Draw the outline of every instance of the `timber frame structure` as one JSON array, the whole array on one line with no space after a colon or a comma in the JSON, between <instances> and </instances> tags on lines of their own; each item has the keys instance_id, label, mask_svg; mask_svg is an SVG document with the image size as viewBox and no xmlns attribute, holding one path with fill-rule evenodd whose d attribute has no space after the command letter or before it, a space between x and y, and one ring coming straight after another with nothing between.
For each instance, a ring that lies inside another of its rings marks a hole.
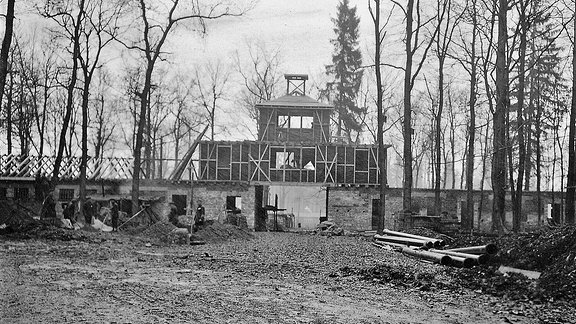
<instances>
[{"instance_id":1,"label":"timber frame structure","mask_svg":"<svg viewBox=\"0 0 576 324\"><path fill-rule=\"evenodd\" d=\"M374 185L378 184L378 150L375 146L361 145L354 146L338 144L297 145L291 144L254 141L242 142L200 142L200 151L198 181L213 181L270 182L317 183L321 184Z\"/></svg>"},{"instance_id":2,"label":"timber frame structure","mask_svg":"<svg viewBox=\"0 0 576 324\"><path fill-rule=\"evenodd\" d=\"M307 75L295 74L286 74L287 86L287 94L276 99L260 103L255 106L260 112L258 141L229 142L225 141L200 141L197 177L199 181L218 182L277 183L314 183L326 186L335 185L378 185L378 155L387 153L378 151L377 145L354 145L333 143L330 130L330 116L334 107L317 101L305 95Z\"/></svg>"}]
</instances>

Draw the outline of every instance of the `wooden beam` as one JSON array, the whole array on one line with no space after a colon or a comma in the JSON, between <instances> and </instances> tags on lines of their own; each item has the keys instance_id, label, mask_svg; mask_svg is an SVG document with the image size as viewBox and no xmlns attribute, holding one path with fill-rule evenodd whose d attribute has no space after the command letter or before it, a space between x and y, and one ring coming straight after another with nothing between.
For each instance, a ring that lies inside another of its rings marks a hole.
<instances>
[{"instance_id":1,"label":"wooden beam","mask_svg":"<svg viewBox=\"0 0 576 324\"><path fill-rule=\"evenodd\" d=\"M200 141L208 129L211 124L207 124L203 131L200 133L194 142L178 165L170 176L169 179L173 181L177 181L180 180L182 175L190 161L194 152Z\"/></svg>"}]
</instances>

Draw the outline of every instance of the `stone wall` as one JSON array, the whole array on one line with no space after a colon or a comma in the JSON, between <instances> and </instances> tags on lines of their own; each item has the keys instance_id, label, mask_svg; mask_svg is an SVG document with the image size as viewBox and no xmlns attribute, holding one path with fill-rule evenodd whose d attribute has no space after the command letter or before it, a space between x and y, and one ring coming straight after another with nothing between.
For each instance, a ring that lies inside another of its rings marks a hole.
<instances>
[{"instance_id":1,"label":"stone wall","mask_svg":"<svg viewBox=\"0 0 576 324\"><path fill-rule=\"evenodd\" d=\"M372 230L372 200L379 198L378 187L331 187L329 191L328 208L328 219L334 221L340 226L349 230ZM559 193L541 192L541 211L538 211L537 192L524 192L523 205L523 228L532 228L540 226L546 223L550 204L559 203L561 197ZM403 221L402 204L402 188L389 188L386 193L385 212L385 228L400 230L407 224ZM487 191L483 192L475 191L474 196L475 207L474 214L474 227L484 231L489 231L492 224L492 193ZM462 210L466 203L466 190L441 190L442 211L450 218L461 220ZM428 189L412 189L412 212L419 215L434 216L434 203L435 197L434 190ZM509 193L506 198L506 228L512 228L512 211L511 198ZM540 223L538 222L540 214Z\"/></svg>"},{"instance_id":2,"label":"stone wall","mask_svg":"<svg viewBox=\"0 0 576 324\"><path fill-rule=\"evenodd\" d=\"M207 219L220 220L226 215L226 199L230 196L240 197L242 213L247 219L249 227L254 228L254 210L255 186L245 183L194 183L192 187L188 182L176 182L142 180L140 198L171 202L174 195L186 196L186 203L190 213L194 213L195 207L200 201L205 206ZM328 219L349 230L372 230L372 208L374 201L379 198L378 187L329 187L328 192L328 200L327 213ZM525 192L523 202L524 228L528 229L540 226L547 222L547 218L551 213L551 205L561 203L561 193L541 192L541 208L539 211L536 192ZM127 180L117 181L96 182L88 181L86 194L96 200L105 201L112 199L130 200L131 182ZM385 209L385 227L393 229L402 229L406 224L402 217L402 188L389 188L387 191ZM491 228L492 196L490 191L474 191L474 227L488 232ZM466 201L466 190L441 190L442 209L450 218L461 219L462 209ZM422 215L434 215L434 191L430 189L413 189L413 212ZM35 190L34 181L14 182L5 181L0 184L7 199L14 199L16 187L28 187L30 199L34 198ZM61 198L61 191L66 190L73 193L74 198L78 197L78 183L74 181L61 181L54 192L57 202L57 212L61 218L62 205L68 201ZM506 204L506 226L511 229L512 217L510 197L508 194Z\"/></svg>"},{"instance_id":3,"label":"stone wall","mask_svg":"<svg viewBox=\"0 0 576 324\"><path fill-rule=\"evenodd\" d=\"M186 208L190 208L190 213L194 214L196 206L200 202L204 205L206 212L206 219L213 220L223 219L226 212L226 197L231 196L241 197L242 214L247 217L249 226L253 228L254 220L254 187L247 184L232 184L210 183L195 184L192 186L188 183L175 183L164 181L153 181L145 180L141 183L140 190L140 199L150 199L171 202L173 195L181 195L186 196ZM89 182L87 185L87 195L93 199L99 201L106 201L110 199L130 199L131 195L131 181L108 181L104 183L99 183ZM61 218L62 214L62 205L67 203L69 200L60 200L62 190L73 190L73 198L77 198L79 194L79 185L75 182L62 182L55 188L55 197L58 201L57 206L57 213Z\"/></svg>"},{"instance_id":4,"label":"stone wall","mask_svg":"<svg viewBox=\"0 0 576 324\"><path fill-rule=\"evenodd\" d=\"M248 226L253 229L254 225L254 207L255 191L254 187L247 184L201 184L194 186L192 196L192 204L195 210L198 203L202 203L205 208L207 220L211 220L222 221L226 215L226 200L228 196L240 197L241 201L241 214L247 218Z\"/></svg>"}]
</instances>

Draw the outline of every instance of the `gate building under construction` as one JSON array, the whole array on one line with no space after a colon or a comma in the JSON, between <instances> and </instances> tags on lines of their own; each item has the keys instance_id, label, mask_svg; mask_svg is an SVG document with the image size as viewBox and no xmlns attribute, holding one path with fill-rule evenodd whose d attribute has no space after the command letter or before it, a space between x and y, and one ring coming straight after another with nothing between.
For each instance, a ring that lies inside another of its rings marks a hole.
<instances>
[{"instance_id":1,"label":"gate building under construction","mask_svg":"<svg viewBox=\"0 0 576 324\"><path fill-rule=\"evenodd\" d=\"M222 189L243 187L245 191L235 199L227 198L227 209L237 208L232 201L241 201L243 214L247 216L249 224L257 225L261 206L278 204L277 208L285 209L286 213L294 216L294 226L313 227L321 220L331 217L326 212L328 208L329 188L336 186L374 186L378 184L378 148L374 145L351 145L341 143L340 139L332 136L330 129L331 117L334 107L317 101L306 95L306 87L307 75L287 74L285 78L287 83L285 96L258 104L254 107L259 111L258 141L200 141L197 176L193 191L193 200L205 204L213 198L207 193L217 187ZM363 224L364 229L371 229L373 224ZM366 219L370 220L371 206L369 206Z\"/></svg>"}]
</instances>

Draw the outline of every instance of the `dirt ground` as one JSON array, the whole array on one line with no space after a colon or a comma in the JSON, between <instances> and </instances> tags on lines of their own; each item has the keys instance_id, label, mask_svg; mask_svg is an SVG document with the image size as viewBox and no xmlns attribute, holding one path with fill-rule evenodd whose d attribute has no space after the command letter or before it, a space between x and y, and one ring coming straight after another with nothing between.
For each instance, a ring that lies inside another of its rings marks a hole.
<instances>
[{"instance_id":1,"label":"dirt ground","mask_svg":"<svg viewBox=\"0 0 576 324\"><path fill-rule=\"evenodd\" d=\"M451 282L450 272L443 266L425 263L394 252L374 247L368 240L358 237L330 237L307 234L285 233L255 233L254 238L209 242L204 245L164 245L152 240L120 233L105 233L94 232L77 234L73 237L21 238L0 235L0 323L315 323L537 323L570 322L576 318L574 309L553 307L548 304L497 297L454 285L451 289L437 288L429 282ZM368 280L360 274L367 269L381 273L388 266L403 269L417 269L416 280L406 283L372 279Z\"/></svg>"}]
</instances>

